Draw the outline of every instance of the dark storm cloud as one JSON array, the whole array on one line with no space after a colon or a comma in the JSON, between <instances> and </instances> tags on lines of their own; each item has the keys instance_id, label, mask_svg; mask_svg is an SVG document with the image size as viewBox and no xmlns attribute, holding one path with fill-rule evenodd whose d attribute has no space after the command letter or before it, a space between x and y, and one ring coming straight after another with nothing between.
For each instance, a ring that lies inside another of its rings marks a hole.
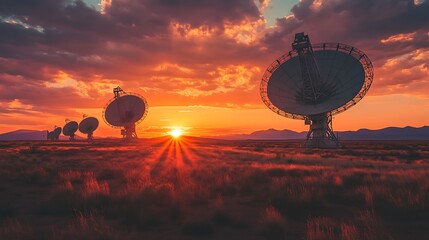
<instances>
[{"instance_id":1,"label":"dark storm cloud","mask_svg":"<svg viewBox=\"0 0 429 240\"><path fill-rule=\"evenodd\" d=\"M219 0L215 1L209 0L148 0L147 8L152 10L157 13L162 13L180 22L190 23L193 26L199 26L203 24L222 26L225 21L236 23L241 21L246 18L257 19L260 13L253 0ZM192 9L192 11L188 10Z\"/></svg>"},{"instance_id":2,"label":"dark storm cloud","mask_svg":"<svg viewBox=\"0 0 429 240\"><path fill-rule=\"evenodd\" d=\"M338 41L367 44L373 44L392 35L402 33L408 33L416 31L426 34L429 29L429 3L428 1L415 5L413 0L348 0L334 1L330 0L320 1L321 5L317 5L318 1L310 0L302 0L290 10L293 16L287 18L277 19L277 30L265 37L264 42L274 47L287 36L287 40L291 40L295 31L304 31L308 32L318 41ZM420 42L415 42L415 44L423 44Z\"/></svg>"},{"instance_id":3,"label":"dark storm cloud","mask_svg":"<svg viewBox=\"0 0 429 240\"><path fill-rule=\"evenodd\" d=\"M36 30L32 29L28 29L23 26L16 24L11 24L3 22L0 22L0 32L2 33L0 36L0 46L12 45L27 46L34 46L38 42L42 41L42 35Z\"/></svg>"},{"instance_id":4,"label":"dark storm cloud","mask_svg":"<svg viewBox=\"0 0 429 240\"><path fill-rule=\"evenodd\" d=\"M0 58L0 73L4 75L9 75L9 77L1 76L0 79L0 85L6 85L8 86L16 84L22 84L27 82L31 84L36 80L41 79L46 76L46 72L43 71L43 65L33 62L35 61L29 60L23 61L14 59ZM20 79L19 81L16 79Z\"/></svg>"},{"instance_id":5,"label":"dark storm cloud","mask_svg":"<svg viewBox=\"0 0 429 240\"><path fill-rule=\"evenodd\" d=\"M4 0L0 2L0 18L9 20L0 24L0 45L6 49L6 45L11 45L12 50L3 52L18 55L19 50L12 47L26 47L38 45L32 51L44 52L55 51L67 52L84 55L102 53L106 50L108 41L120 44L142 44L149 45L154 44L149 41L141 42L148 37L160 37L164 36L164 40L171 37L169 27L172 21L176 21L182 24L189 24L193 27L204 25L211 27L223 27L224 22L236 23L246 19L259 19L259 12L252 0L193 1L155 0L114 0L111 6L107 7L104 15L80 1L53 0L27 1Z\"/></svg>"},{"instance_id":6,"label":"dark storm cloud","mask_svg":"<svg viewBox=\"0 0 429 240\"><path fill-rule=\"evenodd\" d=\"M40 26L47 29L55 29L63 31L85 32L92 36L102 36L112 38L118 38L134 36L139 37L146 35L166 33L171 20L189 24L193 27L204 25L221 27L225 21L235 23L248 19L258 19L260 14L258 9L252 0L220 0L216 1L208 0L115 0L105 10L105 15L87 6L82 1L50 0L33 1L29 0L23 1L5 0L0 3L0 14L4 17L18 18L23 22L33 26Z\"/></svg>"},{"instance_id":7,"label":"dark storm cloud","mask_svg":"<svg viewBox=\"0 0 429 240\"><path fill-rule=\"evenodd\" d=\"M56 28L63 31L90 31L105 26L105 20L98 11L85 5L82 1L54 0L40 0L36 1L30 0L17 1L11 0L3 0L0 4L0 13L3 17L7 17L19 19L23 22L33 26L40 26L47 29L52 29Z\"/></svg>"}]
</instances>

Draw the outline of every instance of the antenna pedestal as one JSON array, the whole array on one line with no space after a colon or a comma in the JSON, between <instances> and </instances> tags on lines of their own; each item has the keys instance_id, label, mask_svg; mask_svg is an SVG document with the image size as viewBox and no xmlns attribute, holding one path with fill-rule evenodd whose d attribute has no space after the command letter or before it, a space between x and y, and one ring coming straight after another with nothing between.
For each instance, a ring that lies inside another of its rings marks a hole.
<instances>
[{"instance_id":1,"label":"antenna pedestal","mask_svg":"<svg viewBox=\"0 0 429 240\"><path fill-rule=\"evenodd\" d=\"M307 135L306 141L304 146L308 148L336 148L340 147L338 139L335 135L332 129L332 116L326 113L321 114L313 115L308 116L310 123L310 129Z\"/></svg>"},{"instance_id":2,"label":"antenna pedestal","mask_svg":"<svg viewBox=\"0 0 429 240\"><path fill-rule=\"evenodd\" d=\"M89 141L93 141L93 132L91 132L87 134L87 140Z\"/></svg>"},{"instance_id":3,"label":"antenna pedestal","mask_svg":"<svg viewBox=\"0 0 429 240\"><path fill-rule=\"evenodd\" d=\"M121 134L122 134L124 139L127 140L135 139L137 138L137 134L135 130L135 124L131 124L133 125L126 126L122 129L121 130Z\"/></svg>"}]
</instances>

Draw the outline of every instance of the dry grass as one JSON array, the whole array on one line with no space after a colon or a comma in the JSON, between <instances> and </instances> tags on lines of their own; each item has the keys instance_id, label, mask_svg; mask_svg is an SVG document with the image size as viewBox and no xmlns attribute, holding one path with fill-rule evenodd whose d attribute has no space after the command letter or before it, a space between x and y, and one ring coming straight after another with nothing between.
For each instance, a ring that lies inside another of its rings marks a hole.
<instances>
[{"instance_id":1,"label":"dry grass","mask_svg":"<svg viewBox=\"0 0 429 240\"><path fill-rule=\"evenodd\" d=\"M91 240L98 239L109 240L124 239L128 234L124 232L120 232L117 230L102 217L95 212L91 212L87 214L83 214L82 212L76 212L76 218L68 224L66 228L53 229L52 235L52 239L74 239Z\"/></svg>"},{"instance_id":2,"label":"dry grass","mask_svg":"<svg viewBox=\"0 0 429 240\"><path fill-rule=\"evenodd\" d=\"M285 220L279 211L272 206L270 206L265 209L262 219L261 226L261 230L262 236L263 236L268 239L285 239L286 235L286 222Z\"/></svg>"},{"instance_id":3,"label":"dry grass","mask_svg":"<svg viewBox=\"0 0 429 240\"><path fill-rule=\"evenodd\" d=\"M375 215L373 211L364 210L359 213L352 219L341 222L335 219L327 217L310 217L307 221L307 240L353 240L357 239L374 240L379 240L383 239L387 240L392 238L381 222Z\"/></svg>"},{"instance_id":4,"label":"dry grass","mask_svg":"<svg viewBox=\"0 0 429 240\"><path fill-rule=\"evenodd\" d=\"M60 142L10 143L0 143L3 153L0 159L0 239L151 239L262 239L392 239L429 239L429 231L426 227L429 220L429 142L344 142L346 148L333 150L304 149L299 147L300 143L275 141L216 141L184 138L180 142L169 139L142 140L127 144L106 141L93 144Z\"/></svg>"}]
</instances>

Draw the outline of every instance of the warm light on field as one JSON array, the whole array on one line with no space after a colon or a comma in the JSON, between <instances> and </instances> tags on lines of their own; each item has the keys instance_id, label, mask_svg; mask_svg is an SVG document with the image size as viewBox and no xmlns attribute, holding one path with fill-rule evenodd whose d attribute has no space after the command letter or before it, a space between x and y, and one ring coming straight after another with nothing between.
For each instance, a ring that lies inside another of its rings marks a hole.
<instances>
[{"instance_id":1,"label":"warm light on field","mask_svg":"<svg viewBox=\"0 0 429 240\"><path fill-rule=\"evenodd\" d=\"M181 136L182 134L182 130L178 129L173 129L170 133L170 135L174 137L175 138L177 138Z\"/></svg>"}]
</instances>

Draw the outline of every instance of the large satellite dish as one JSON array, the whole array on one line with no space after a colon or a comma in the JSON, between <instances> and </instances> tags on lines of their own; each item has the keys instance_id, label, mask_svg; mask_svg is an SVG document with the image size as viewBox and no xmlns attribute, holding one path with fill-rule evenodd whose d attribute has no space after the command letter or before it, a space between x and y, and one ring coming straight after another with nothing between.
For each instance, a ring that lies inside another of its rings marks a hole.
<instances>
[{"instance_id":1,"label":"large satellite dish","mask_svg":"<svg viewBox=\"0 0 429 240\"><path fill-rule=\"evenodd\" d=\"M138 138L135 130L135 126L141 122L146 116L148 111L148 106L147 102L144 97L134 93L127 93L123 91L120 87L113 88L114 97L106 105L103 111L103 118L106 123L112 127L121 129L121 133L124 138L128 140L134 138Z\"/></svg>"},{"instance_id":2,"label":"large satellite dish","mask_svg":"<svg viewBox=\"0 0 429 240\"><path fill-rule=\"evenodd\" d=\"M92 140L93 138L93 132L98 128L99 122L95 117L85 117L79 124L79 128L78 126L79 131L83 133L83 134L87 134L87 138L88 140Z\"/></svg>"},{"instance_id":3,"label":"large satellite dish","mask_svg":"<svg viewBox=\"0 0 429 240\"><path fill-rule=\"evenodd\" d=\"M47 138L52 141L59 140L59 137L62 131L62 128L60 127L55 126L54 130L50 132L48 132Z\"/></svg>"},{"instance_id":4,"label":"large satellite dish","mask_svg":"<svg viewBox=\"0 0 429 240\"><path fill-rule=\"evenodd\" d=\"M69 140L72 141L74 140L75 134L75 133L78 129L78 123L75 121L71 121L67 119L62 131L64 136L69 136Z\"/></svg>"},{"instance_id":5,"label":"large satellite dish","mask_svg":"<svg viewBox=\"0 0 429 240\"><path fill-rule=\"evenodd\" d=\"M353 106L363 98L371 86L373 79L373 68L370 59L361 51L354 47L339 43L325 43L312 45L308 36L303 33L296 33L291 51L274 61L268 68L263 76L260 87L260 91L263 102L273 111L280 115L294 119L302 119L310 127L305 144L306 147L332 148L341 146L332 129L332 115L340 113Z\"/></svg>"}]
</instances>

